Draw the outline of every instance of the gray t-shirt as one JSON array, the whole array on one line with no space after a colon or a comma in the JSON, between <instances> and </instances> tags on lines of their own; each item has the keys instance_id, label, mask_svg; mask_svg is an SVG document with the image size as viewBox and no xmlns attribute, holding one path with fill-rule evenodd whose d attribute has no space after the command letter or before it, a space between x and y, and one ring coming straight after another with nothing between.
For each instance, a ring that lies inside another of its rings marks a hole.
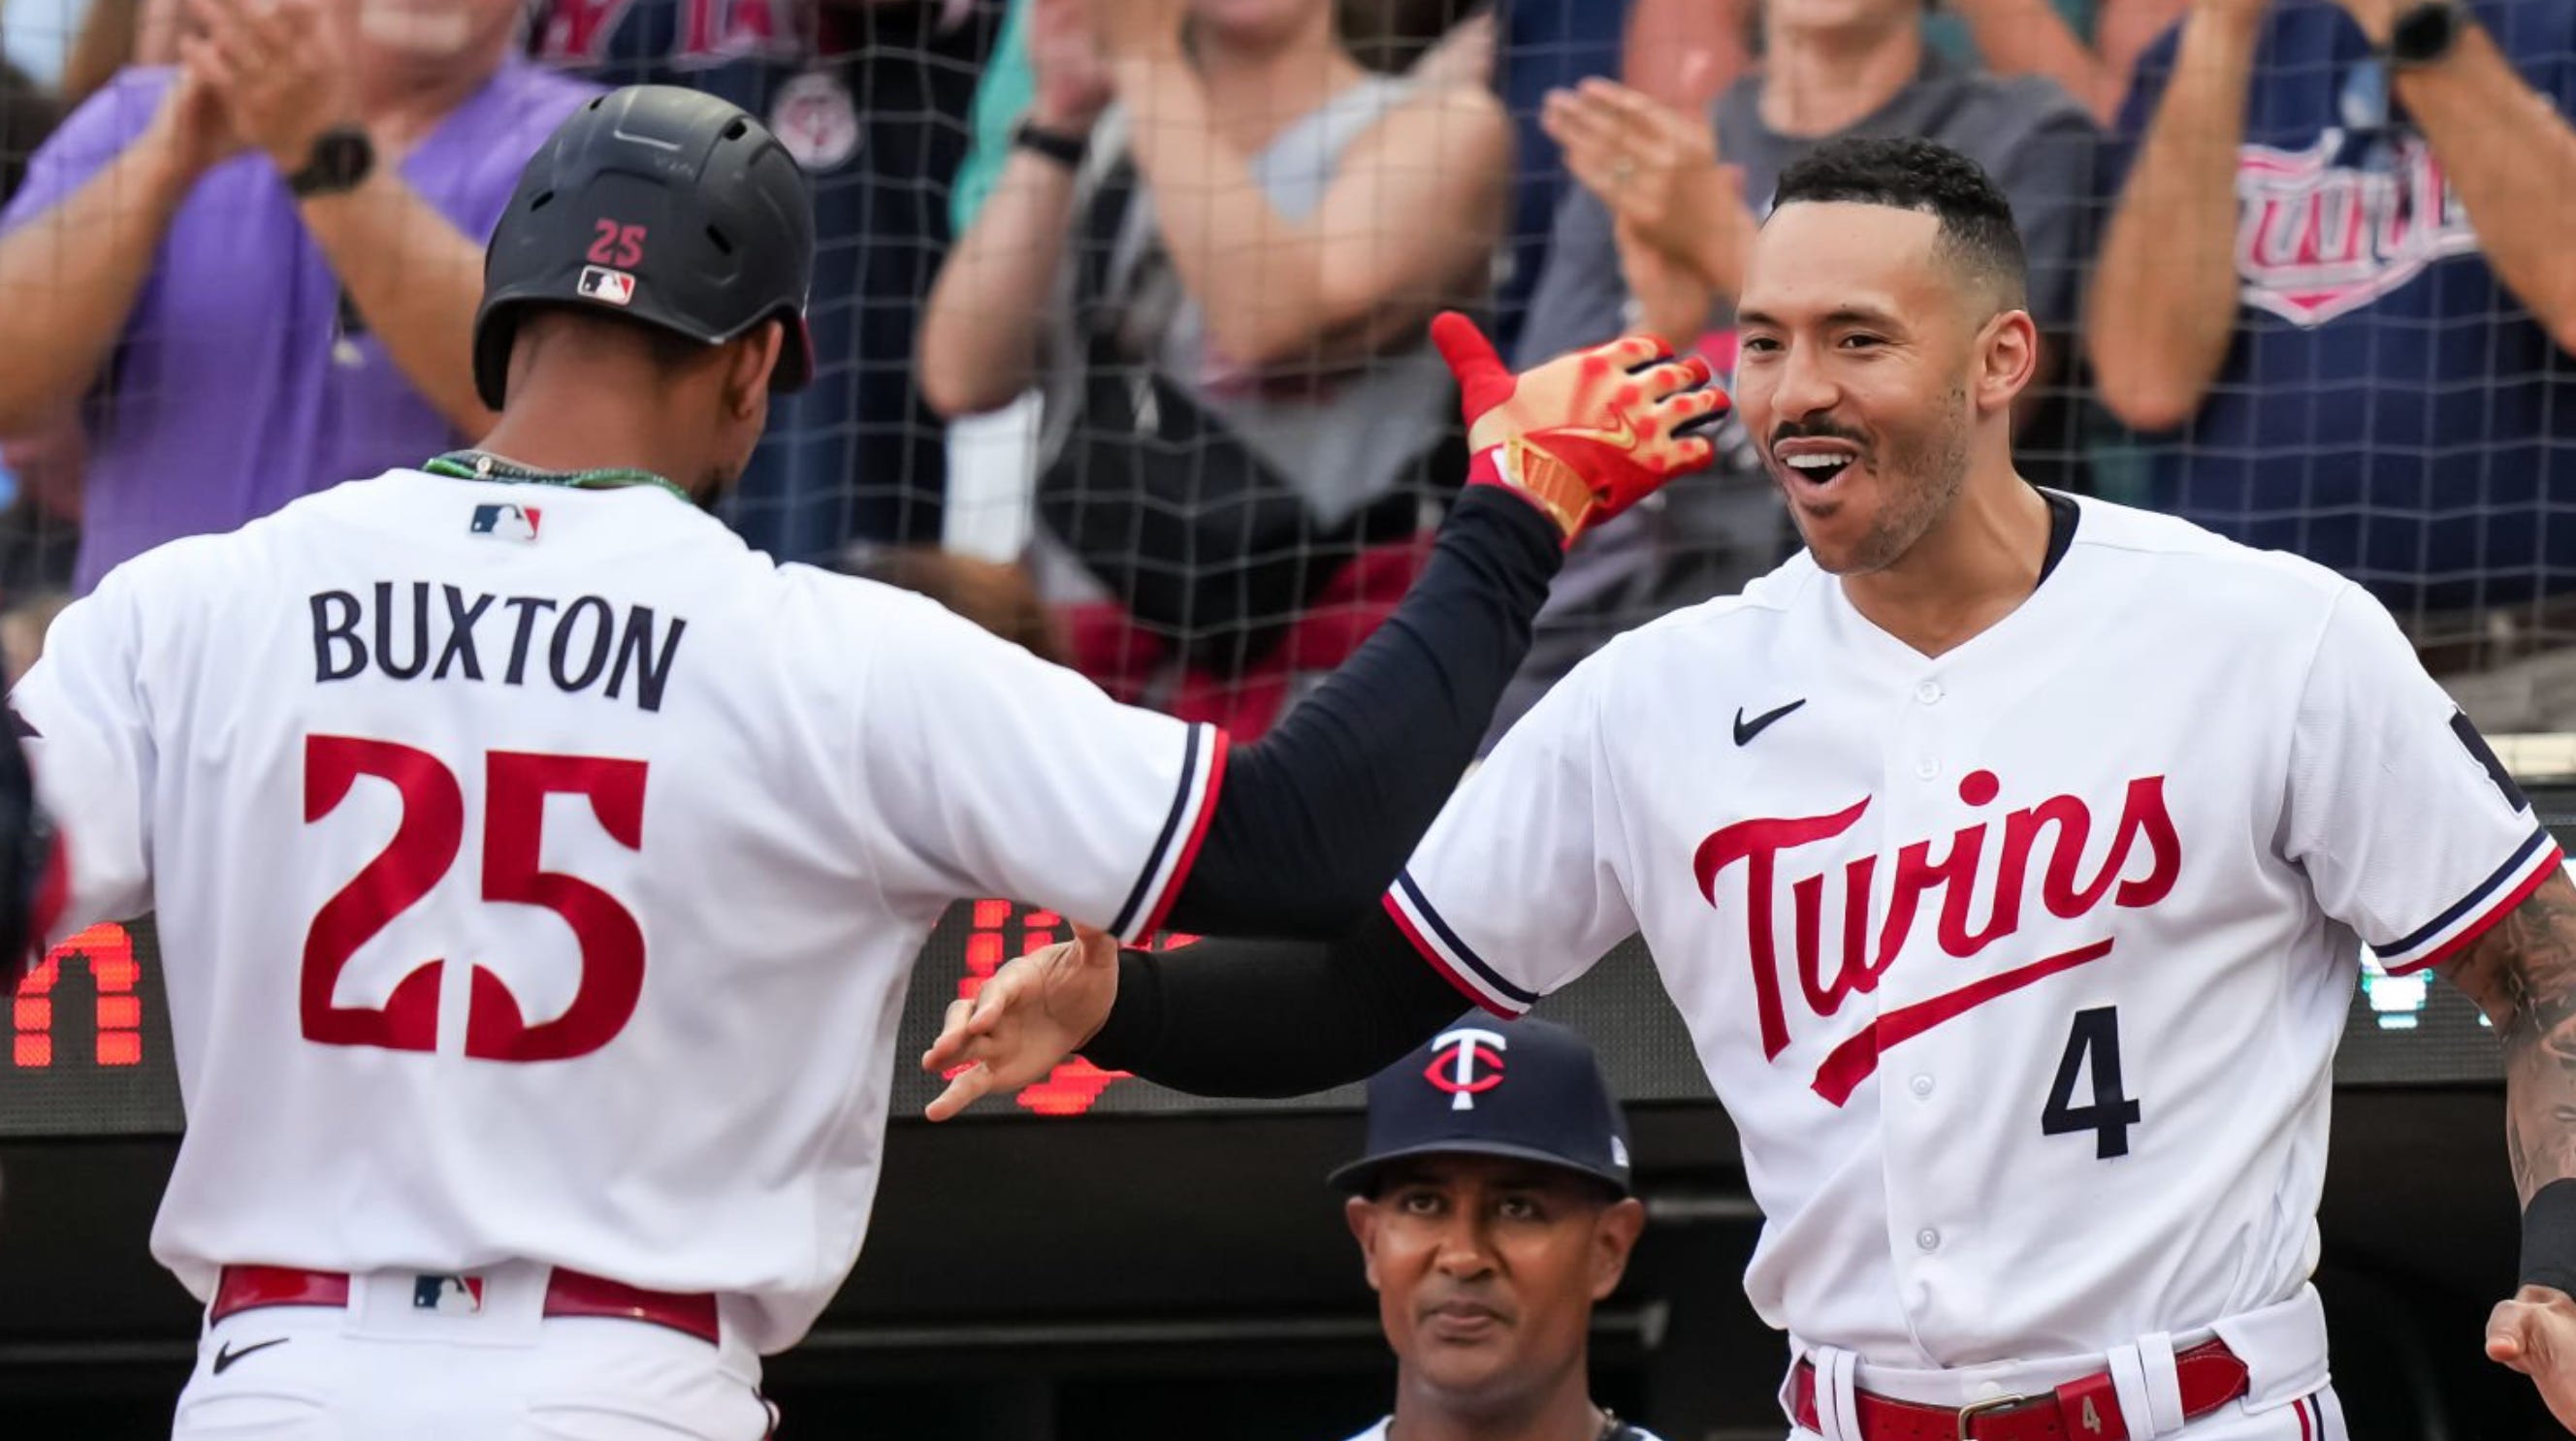
<instances>
[{"instance_id":1,"label":"gray t-shirt","mask_svg":"<svg viewBox=\"0 0 2576 1441\"><path fill-rule=\"evenodd\" d=\"M1758 215L1767 213L1782 170L1826 139L1852 135L1922 137L1958 150L1982 166L2007 194L2029 258L2031 312L2044 330L2072 330L2080 297L2081 266L2089 251L2088 210L2099 134L2081 106L2052 81L2041 77L2000 78L1963 68L1928 49L1916 78L1879 110L1833 136L1788 137L1770 130L1760 118L1761 77L1741 78L1713 107L1720 157L1743 168L1745 196ZM1626 322L1629 299L1619 268L1610 213L1591 193L1576 186L1558 208L1546 264L1517 347L1516 368L1617 337Z\"/></svg>"}]
</instances>

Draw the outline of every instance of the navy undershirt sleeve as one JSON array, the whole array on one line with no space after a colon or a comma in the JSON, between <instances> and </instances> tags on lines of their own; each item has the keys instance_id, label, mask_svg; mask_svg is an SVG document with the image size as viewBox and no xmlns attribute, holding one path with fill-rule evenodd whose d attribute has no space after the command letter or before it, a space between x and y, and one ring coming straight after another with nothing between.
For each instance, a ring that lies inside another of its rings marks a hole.
<instances>
[{"instance_id":1,"label":"navy undershirt sleeve","mask_svg":"<svg viewBox=\"0 0 2576 1441\"><path fill-rule=\"evenodd\" d=\"M1192 1095L1287 1098L1365 1079L1406 1054L1462 1014L1466 999L1419 955L1387 914L1375 908L1354 929L1335 941L1205 941L1165 953L1122 952L1118 992L1111 1016L1082 1053L1104 1069L1126 1071Z\"/></svg>"},{"instance_id":2,"label":"navy undershirt sleeve","mask_svg":"<svg viewBox=\"0 0 2576 1441\"><path fill-rule=\"evenodd\" d=\"M1498 487L1475 486L1459 495L1422 572L1395 612L1348 659L1262 738L1232 750L1206 838L1166 918L1171 930L1206 935L1312 938L1341 936L1374 906L1460 779L1530 643L1532 621L1564 556L1558 530L1533 505Z\"/></svg>"}]
</instances>

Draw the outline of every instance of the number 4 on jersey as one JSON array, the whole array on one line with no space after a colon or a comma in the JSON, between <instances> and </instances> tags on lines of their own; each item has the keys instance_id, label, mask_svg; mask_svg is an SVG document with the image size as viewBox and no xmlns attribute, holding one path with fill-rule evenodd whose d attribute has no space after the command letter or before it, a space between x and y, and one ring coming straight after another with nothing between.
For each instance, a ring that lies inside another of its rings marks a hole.
<instances>
[{"instance_id":1,"label":"number 4 on jersey","mask_svg":"<svg viewBox=\"0 0 2576 1441\"><path fill-rule=\"evenodd\" d=\"M2066 1048L2042 1116L2042 1131L2050 1136L2090 1131L2097 1137L2097 1158L2108 1159L2128 1154L2128 1129L2141 1121L2141 1103L2123 1094L2116 1006L2087 1009L2075 1015ZM2079 1074L2090 1071L2092 1098L2090 1105L2072 1105Z\"/></svg>"}]
</instances>

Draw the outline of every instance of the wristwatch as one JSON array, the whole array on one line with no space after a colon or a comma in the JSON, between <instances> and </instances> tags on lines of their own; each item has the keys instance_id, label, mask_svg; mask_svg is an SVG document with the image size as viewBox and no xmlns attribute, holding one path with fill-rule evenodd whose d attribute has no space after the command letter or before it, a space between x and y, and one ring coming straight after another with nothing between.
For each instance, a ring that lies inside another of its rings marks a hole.
<instances>
[{"instance_id":1,"label":"wristwatch","mask_svg":"<svg viewBox=\"0 0 2576 1441\"><path fill-rule=\"evenodd\" d=\"M364 182L375 165L374 145L364 130L355 126L338 126L325 131L317 138L305 166L286 178L291 193L299 198L346 193Z\"/></svg>"},{"instance_id":2,"label":"wristwatch","mask_svg":"<svg viewBox=\"0 0 2576 1441\"><path fill-rule=\"evenodd\" d=\"M1014 129L1011 137L1013 146L1033 152L1057 163L1069 170L1079 170L1087 153L1088 135L1066 133L1041 127L1034 119L1023 118Z\"/></svg>"},{"instance_id":3,"label":"wristwatch","mask_svg":"<svg viewBox=\"0 0 2576 1441\"><path fill-rule=\"evenodd\" d=\"M2384 52L2392 68L2409 68L2432 64L2447 55L2456 45L2463 30L2471 21L2465 7L2456 0L2421 0L2396 14Z\"/></svg>"}]
</instances>

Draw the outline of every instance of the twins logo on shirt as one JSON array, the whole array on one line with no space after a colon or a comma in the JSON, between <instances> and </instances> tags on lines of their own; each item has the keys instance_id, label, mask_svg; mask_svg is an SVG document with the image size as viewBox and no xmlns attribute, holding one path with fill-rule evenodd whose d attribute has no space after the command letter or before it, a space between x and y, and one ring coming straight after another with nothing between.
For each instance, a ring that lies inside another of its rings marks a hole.
<instances>
[{"instance_id":1,"label":"twins logo on shirt","mask_svg":"<svg viewBox=\"0 0 2576 1441\"><path fill-rule=\"evenodd\" d=\"M794 55L810 45L800 7L778 0L678 0L675 36L665 59L678 67L708 66L743 57ZM614 50L622 59L637 59L633 46L612 44L636 7L637 0L555 0L545 8L537 33L536 53L548 63L585 66L602 65Z\"/></svg>"},{"instance_id":2,"label":"twins logo on shirt","mask_svg":"<svg viewBox=\"0 0 2576 1441\"><path fill-rule=\"evenodd\" d=\"M2415 133L2395 132L2377 150L2383 163L2366 166L2333 163L2347 149L2347 131L2330 126L2305 150L2292 151L2251 144L2240 147L2238 177L2239 219L2235 250L2243 303L2307 329L2319 326L2403 287L2439 259L2478 252L2477 240L2428 143Z\"/></svg>"},{"instance_id":3,"label":"twins logo on shirt","mask_svg":"<svg viewBox=\"0 0 2576 1441\"><path fill-rule=\"evenodd\" d=\"M1930 839L1898 848L1892 887L1874 950L1867 932L1879 856L1858 855L1842 865L1842 922L1838 959L1823 954L1825 874L1782 874L1797 850L1842 836L1864 816L1870 797L1825 816L1742 820L1713 832L1698 846L1693 867L1702 895L1717 907L1720 876L1742 866L1749 951L1765 1059L1776 1060L1793 1039L1775 924L1784 887L1792 920L1795 980L1806 1018L1823 1023L1854 993L1870 993L1905 944L1923 906L1938 893L1937 943L1944 954L1965 960L2020 932L2028 892L2058 920L2082 919L2102 906L2151 907L2171 892L2182 860L2178 835L2165 803L2163 775L2128 781L2109 851L2090 876L2080 872L2096 816L2083 797L2059 794L2004 816L1991 894L1979 895L1980 862L1993 828L1982 820L1951 835L1937 860ZM2108 937L1982 976L1964 973L1959 987L1889 1011L1830 1051L1812 1083L1818 1094L1839 1107L1874 1070L1881 1050L2042 978L2109 955L2113 942ZM1960 780L1958 795L1971 808L1993 804L2001 785L1993 771L1977 770ZM2144 874L2125 875L2142 856Z\"/></svg>"}]
</instances>

